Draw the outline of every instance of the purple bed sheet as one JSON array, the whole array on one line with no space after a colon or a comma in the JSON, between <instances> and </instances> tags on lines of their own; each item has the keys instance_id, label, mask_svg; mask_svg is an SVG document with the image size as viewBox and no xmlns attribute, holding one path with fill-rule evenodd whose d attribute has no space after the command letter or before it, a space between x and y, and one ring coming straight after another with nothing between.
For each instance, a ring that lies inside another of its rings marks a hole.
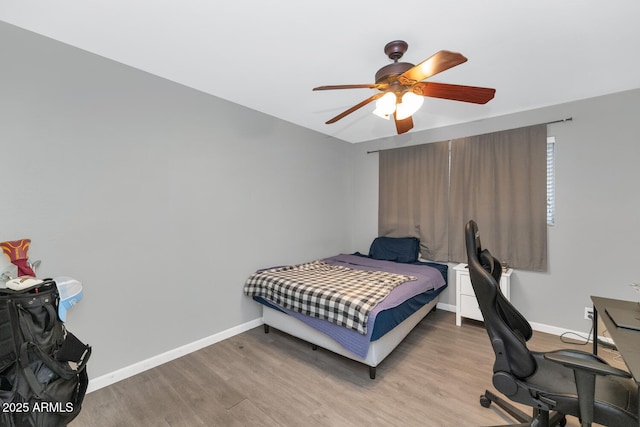
<instances>
[{"instance_id":1,"label":"purple bed sheet","mask_svg":"<svg viewBox=\"0 0 640 427\"><path fill-rule=\"evenodd\" d=\"M362 359L366 358L377 314L384 310L396 307L405 301L421 293L431 290L436 290L447 285L439 270L425 265L396 263L398 262L377 260L356 255L341 254L336 256L323 259L327 263L364 271L386 271L392 273L415 276L416 280L406 282L393 289L387 297L372 310L367 320L367 334L362 334L332 323L323 319L313 318L271 303L288 314L298 319L309 326L331 337L346 349Z\"/></svg>"}]
</instances>

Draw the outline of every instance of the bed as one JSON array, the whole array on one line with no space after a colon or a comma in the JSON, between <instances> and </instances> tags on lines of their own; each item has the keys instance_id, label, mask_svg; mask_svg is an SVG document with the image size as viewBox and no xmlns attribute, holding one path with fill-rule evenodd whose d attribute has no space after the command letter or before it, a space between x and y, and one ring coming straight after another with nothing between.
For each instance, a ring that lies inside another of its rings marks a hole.
<instances>
[{"instance_id":1,"label":"bed","mask_svg":"<svg viewBox=\"0 0 640 427\"><path fill-rule=\"evenodd\" d=\"M377 366L388 356L423 318L436 307L440 294L447 286L447 265L443 264L419 261L419 241L415 238L397 238L379 237L374 240L368 255L356 254L341 254L308 263L259 270L248 278L244 287L244 293L262 305L262 318L266 334L271 327L311 343L314 349L321 347L367 365L371 379L375 379Z\"/></svg>"}]
</instances>

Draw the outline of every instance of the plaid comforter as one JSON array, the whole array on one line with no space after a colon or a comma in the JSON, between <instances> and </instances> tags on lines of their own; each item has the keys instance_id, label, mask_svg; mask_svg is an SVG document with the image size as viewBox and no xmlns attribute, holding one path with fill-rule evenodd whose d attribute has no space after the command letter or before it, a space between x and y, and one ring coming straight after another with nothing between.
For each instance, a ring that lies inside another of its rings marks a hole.
<instances>
[{"instance_id":1,"label":"plaid comforter","mask_svg":"<svg viewBox=\"0 0 640 427\"><path fill-rule=\"evenodd\" d=\"M279 305L306 315L327 320L363 334L367 334L367 319L372 309L390 293L393 288L407 281L416 280L415 277L379 271L368 271L356 270L341 266L331 265L323 261L314 261L309 263L266 270L254 273L246 281L244 291L247 295L262 297Z\"/></svg>"}]
</instances>

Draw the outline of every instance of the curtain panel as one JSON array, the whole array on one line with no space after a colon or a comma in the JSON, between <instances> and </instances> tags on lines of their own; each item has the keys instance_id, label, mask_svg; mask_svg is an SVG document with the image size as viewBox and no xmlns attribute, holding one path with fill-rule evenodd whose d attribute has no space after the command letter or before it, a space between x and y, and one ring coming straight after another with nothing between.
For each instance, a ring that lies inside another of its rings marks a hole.
<instances>
[{"instance_id":1,"label":"curtain panel","mask_svg":"<svg viewBox=\"0 0 640 427\"><path fill-rule=\"evenodd\" d=\"M483 245L489 249L495 257L507 262L512 267L528 270L547 271L546 177L546 145L547 133L546 124L465 138L452 141L451 154L451 176L449 218L449 260L466 262L466 251L463 232L465 224L471 219L475 220L482 231Z\"/></svg>"},{"instance_id":2,"label":"curtain panel","mask_svg":"<svg viewBox=\"0 0 640 427\"><path fill-rule=\"evenodd\" d=\"M424 258L436 261L467 262L463 231L467 220L474 219L482 230L482 242L496 257L509 263L512 267L529 270L547 271L546 178L546 124L529 127L464 138L450 141L451 149L448 141L380 151L379 168L379 215L378 230L380 236L401 237L411 236L421 238L421 254Z\"/></svg>"},{"instance_id":3,"label":"curtain panel","mask_svg":"<svg viewBox=\"0 0 640 427\"><path fill-rule=\"evenodd\" d=\"M447 261L448 253L447 219L448 213L448 183L449 145L447 141L388 150L380 150L379 155L379 208L378 231L379 236L399 237L416 237L420 239L421 247L421 255L425 258L438 261Z\"/></svg>"}]
</instances>

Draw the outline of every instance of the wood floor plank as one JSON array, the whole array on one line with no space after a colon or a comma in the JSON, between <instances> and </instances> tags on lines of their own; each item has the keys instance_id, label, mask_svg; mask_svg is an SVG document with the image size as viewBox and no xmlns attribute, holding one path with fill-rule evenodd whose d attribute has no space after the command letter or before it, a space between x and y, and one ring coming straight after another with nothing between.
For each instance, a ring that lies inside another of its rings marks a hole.
<instances>
[{"instance_id":1,"label":"wood floor plank","mask_svg":"<svg viewBox=\"0 0 640 427\"><path fill-rule=\"evenodd\" d=\"M455 314L439 310L428 315L378 368L376 380L369 379L367 366L322 349L314 351L308 343L275 330L267 334L259 327L87 395L81 415L69 425L73 427L159 426L164 427L225 426L425 426L430 427L497 425L512 421L494 405L488 409L479 406L479 398L485 389L495 390L491 385L493 354L486 332L480 322L465 321L462 327L455 326ZM591 346L581 347L561 343L558 337L535 332L529 348L540 351L572 347L589 351ZM616 366L625 366L614 354L604 354ZM577 420L569 418L568 426L579 426Z\"/></svg>"}]
</instances>

